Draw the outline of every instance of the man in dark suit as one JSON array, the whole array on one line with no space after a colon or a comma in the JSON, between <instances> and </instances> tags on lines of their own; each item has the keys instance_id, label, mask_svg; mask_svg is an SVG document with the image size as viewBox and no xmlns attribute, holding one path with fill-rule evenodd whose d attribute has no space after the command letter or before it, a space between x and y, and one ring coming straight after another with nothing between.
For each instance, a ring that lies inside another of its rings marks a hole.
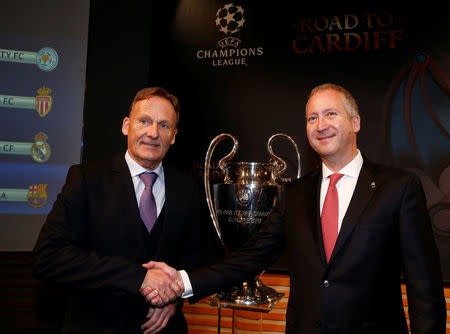
<instances>
[{"instance_id":1,"label":"man in dark suit","mask_svg":"<svg viewBox=\"0 0 450 334\"><path fill-rule=\"evenodd\" d=\"M406 284L411 333L444 334L446 313L439 260L426 207L426 201L419 178L410 173L368 161L357 148L357 134L361 128L357 103L348 91L337 85L325 84L313 89L306 106L307 134L310 145L321 156L322 166L285 187L273 211L256 234L238 251L226 258L223 262L188 273L193 301L252 277L268 266L287 248L290 279L290 295L287 310L286 333L384 333L408 333L401 293L402 273ZM163 269L175 279L179 273L162 263L152 263L151 267ZM141 291L149 301L158 302L158 297L148 287Z\"/></svg>"},{"instance_id":2,"label":"man in dark suit","mask_svg":"<svg viewBox=\"0 0 450 334\"><path fill-rule=\"evenodd\" d=\"M158 269L149 269L142 265L150 260L163 261L174 267L191 270L203 262L208 251L203 248L209 224L206 208L200 200L201 188L194 179L177 169L161 162L175 140L179 115L178 99L160 87L144 89L137 93L130 107L129 116L124 118L122 131L127 137L128 149L126 153L110 160L73 166L69 169L66 181L40 233L34 249L34 270L36 277L61 286L68 295L67 310L63 323L63 333L157 333L187 333L187 324L181 311L182 299L175 299L181 292L179 286L175 283L170 287L158 277L165 277L162 271L157 275ZM155 202L153 206L153 227L146 227L146 213L140 213L146 187L140 174L148 172L156 172L156 180L145 196L153 195ZM157 291L165 307L153 307L138 293L142 286L150 286Z\"/></svg>"}]
</instances>

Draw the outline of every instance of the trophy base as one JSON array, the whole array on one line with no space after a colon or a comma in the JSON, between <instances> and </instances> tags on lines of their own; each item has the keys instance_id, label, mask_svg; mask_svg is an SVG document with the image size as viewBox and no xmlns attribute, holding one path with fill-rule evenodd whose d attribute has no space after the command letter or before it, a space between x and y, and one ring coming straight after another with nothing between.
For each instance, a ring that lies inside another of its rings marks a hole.
<instances>
[{"instance_id":1,"label":"trophy base","mask_svg":"<svg viewBox=\"0 0 450 334\"><path fill-rule=\"evenodd\" d=\"M258 277L253 281L248 281L244 282L239 286L233 286L230 290L218 292L217 297L220 302L224 302L230 304L251 306L264 305L272 305L276 303L280 298L280 294L273 289L264 285Z\"/></svg>"}]
</instances>

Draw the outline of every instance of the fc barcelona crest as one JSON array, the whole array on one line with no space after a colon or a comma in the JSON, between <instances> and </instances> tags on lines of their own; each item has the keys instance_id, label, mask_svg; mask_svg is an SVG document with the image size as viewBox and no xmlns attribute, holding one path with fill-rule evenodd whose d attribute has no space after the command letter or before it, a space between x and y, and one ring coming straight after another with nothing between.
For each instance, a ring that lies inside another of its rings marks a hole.
<instances>
[{"instance_id":1,"label":"fc barcelona crest","mask_svg":"<svg viewBox=\"0 0 450 334\"><path fill-rule=\"evenodd\" d=\"M49 159L51 151L49 144L46 141L47 137L48 136L44 133L41 132L36 135L35 134L34 140L35 140L31 148L31 156L34 161L41 163L45 162Z\"/></svg>"},{"instance_id":2,"label":"fc barcelona crest","mask_svg":"<svg viewBox=\"0 0 450 334\"><path fill-rule=\"evenodd\" d=\"M28 198L28 204L33 207L35 208L39 208L45 206L47 202L47 194L46 192L47 184L39 184L35 185L30 185L28 189L27 200Z\"/></svg>"},{"instance_id":3,"label":"fc barcelona crest","mask_svg":"<svg viewBox=\"0 0 450 334\"><path fill-rule=\"evenodd\" d=\"M51 89L47 87L43 86L43 87L39 88L37 92L38 92L38 96L36 96L35 101L35 106L37 111L40 116L40 117L44 117L50 112L52 105L52 96L48 95L51 93Z\"/></svg>"}]
</instances>

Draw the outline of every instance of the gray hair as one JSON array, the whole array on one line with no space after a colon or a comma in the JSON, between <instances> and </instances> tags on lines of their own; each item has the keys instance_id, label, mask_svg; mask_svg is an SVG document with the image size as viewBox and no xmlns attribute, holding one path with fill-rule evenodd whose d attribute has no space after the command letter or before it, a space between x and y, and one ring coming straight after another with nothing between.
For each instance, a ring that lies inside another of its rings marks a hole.
<instances>
[{"instance_id":1,"label":"gray hair","mask_svg":"<svg viewBox=\"0 0 450 334\"><path fill-rule=\"evenodd\" d=\"M349 91L341 86L334 84L330 83L326 83L315 87L311 91L309 95L308 100L314 95L322 91L329 89L341 93L346 110L349 117L352 118L359 114L359 109L356 101Z\"/></svg>"}]
</instances>

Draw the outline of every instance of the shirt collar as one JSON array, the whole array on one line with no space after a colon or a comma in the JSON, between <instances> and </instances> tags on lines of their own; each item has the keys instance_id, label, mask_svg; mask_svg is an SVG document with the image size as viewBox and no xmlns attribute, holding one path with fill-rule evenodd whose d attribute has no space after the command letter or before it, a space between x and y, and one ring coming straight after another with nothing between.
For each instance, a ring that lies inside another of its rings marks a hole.
<instances>
[{"instance_id":1,"label":"shirt collar","mask_svg":"<svg viewBox=\"0 0 450 334\"><path fill-rule=\"evenodd\" d=\"M141 173L148 172L155 172L158 176L159 179L163 180L164 178L163 168L161 163L153 170L149 170L145 168L140 165L132 158L127 150L125 154L125 159L129 169L131 176L134 177L140 175Z\"/></svg>"},{"instance_id":2,"label":"shirt collar","mask_svg":"<svg viewBox=\"0 0 450 334\"><path fill-rule=\"evenodd\" d=\"M358 148L358 152L354 159L350 162L338 172L338 173L349 176L353 178L358 178L360 170L361 170L363 162L363 158L361 153ZM330 175L334 173L334 172L329 169L328 168L323 162L322 164L322 173L323 179L325 179Z\"/></svg>"}]
</instances>

